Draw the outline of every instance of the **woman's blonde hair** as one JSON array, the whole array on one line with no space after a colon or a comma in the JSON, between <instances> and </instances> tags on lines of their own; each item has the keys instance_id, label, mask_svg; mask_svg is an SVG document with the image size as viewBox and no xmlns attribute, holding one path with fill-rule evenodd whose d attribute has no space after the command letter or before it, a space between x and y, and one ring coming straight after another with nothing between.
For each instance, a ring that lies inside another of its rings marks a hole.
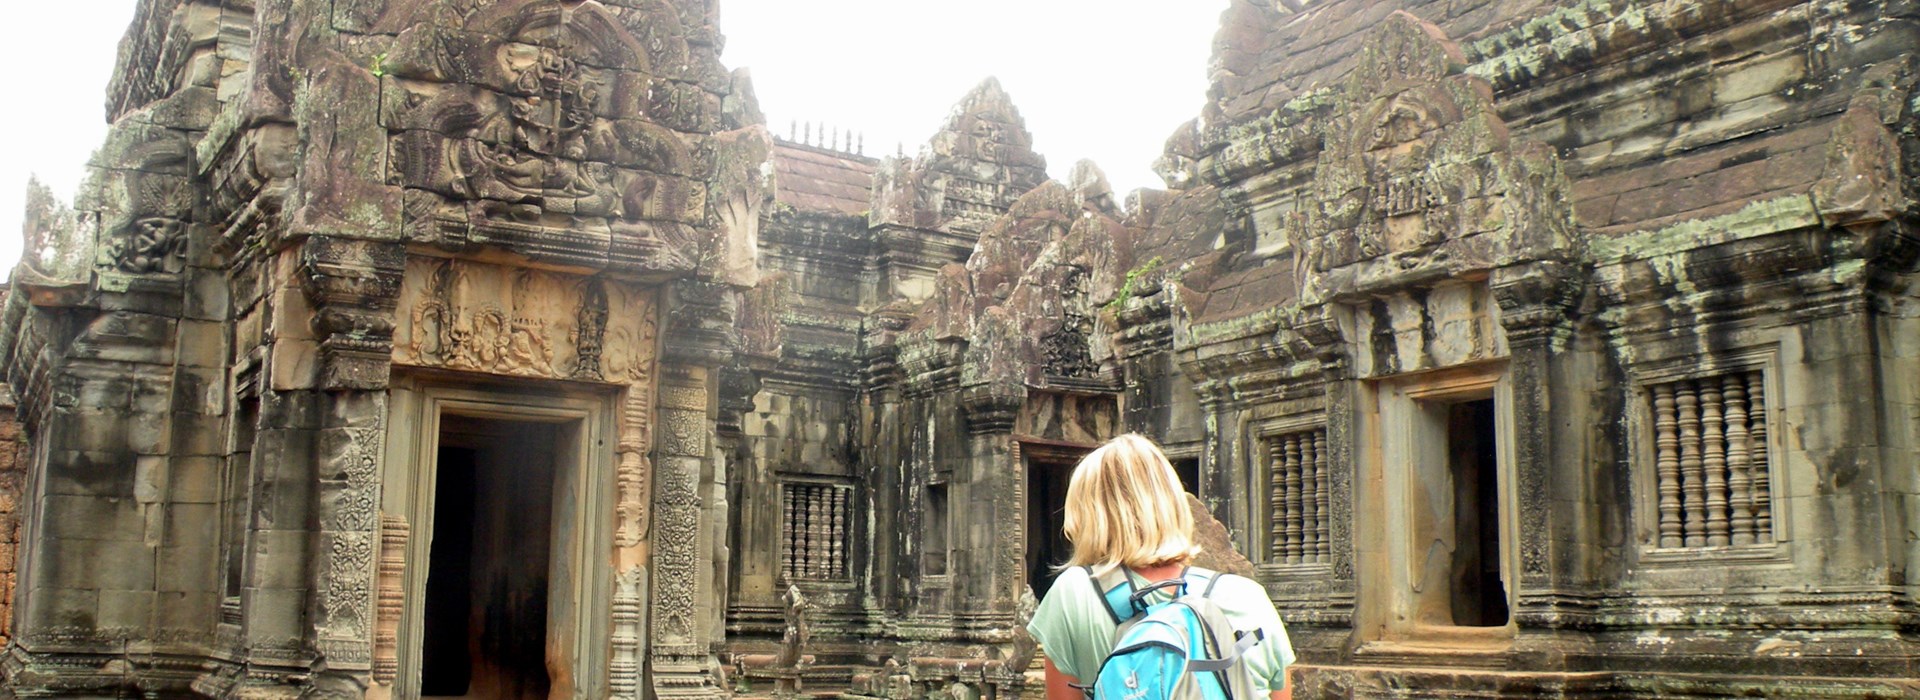
<instances>
[{"instance_id":1,"label":"woman's blonde hair","mask_svg":"<svg viewBox=\"0 0 1920 700\"><path fill-rule=\"evenodd\" d=\"M1170 462L1154 443L1138 434L1128 434L1113 439L1083 458L1072 474L1066 496L1063 531L1074 547L1066 568L1091 565L1097 574L1121 565L1137 569L1184 562L1200 552L1195 542L1195 525L1184 490Z\"/></svg>"}]
</instances>

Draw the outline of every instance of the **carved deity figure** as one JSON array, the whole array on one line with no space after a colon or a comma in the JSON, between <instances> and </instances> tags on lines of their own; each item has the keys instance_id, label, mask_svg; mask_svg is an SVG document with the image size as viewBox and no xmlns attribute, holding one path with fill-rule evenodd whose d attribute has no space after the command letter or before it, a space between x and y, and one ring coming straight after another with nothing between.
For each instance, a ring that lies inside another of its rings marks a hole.
<instances>
[{"instance_id":1,"label":"carved deity figure","mask_svg":"<svg viewBox=\"0 0 1920 700\"><path fill-rule=\"evenodd\" d=\"M182 222L164 217L146 217L132 223L130 230L110 244L109 253L120 271L135 274L176 273L182 270L187 238L183 235L185 227Z\"/></svg>"},{"instance_id":2,"label":"carved deity figure","mask_svg":"<svg viewBox=\"0 0 1920 700\"><path fill-rule=\"evenodd\" d=\"M610 216L618 214L619 198L614 195L614 170L604 163L587 162L597 138L607 138L593 108L600 97L599 89L583 77L579 64L553 49L541 49L514 81L504 112L494 112L476 128L477 136L465 150L461 171L471 173L469 196L508 202L505 212L514 219L536 221L545 211L577 216Z\"/></svg>"}]
</instances>

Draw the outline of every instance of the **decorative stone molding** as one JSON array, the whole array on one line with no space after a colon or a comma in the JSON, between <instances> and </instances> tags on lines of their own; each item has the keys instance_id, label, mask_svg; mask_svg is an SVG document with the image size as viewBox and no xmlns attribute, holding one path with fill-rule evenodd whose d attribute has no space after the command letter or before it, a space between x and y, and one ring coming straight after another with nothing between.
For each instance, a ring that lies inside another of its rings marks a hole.
<instances>
[{"instance_id":1,"label":"decorative stone molding","mask_svg":"<svg viewBox=\"0 0 1920 700\"><path fill-rule=\"evenodd\" d=\"M390 687L395 679L398 667L398 630L405 601L403 580L406 564L406 553L411 536L410 526L404 517L388 514L382 514L381 547L378 578L374 655L372 672L374 683Z\"/></svg>"},{"instance_id":2,"label":"decorative stone molding","mask_svg":"<svg viewBox=\"0 0 1920 700\"><path fill-rule=\"evenodd\" d=\"M314 331L319 340L323 366L321 386L331 390L377 390L387 387L393 346L394 312L398 303L407 260L405 248L399 244L324 237L308 237L299 254L300 286L315 311Z\"/></svg>"}]
</instances>

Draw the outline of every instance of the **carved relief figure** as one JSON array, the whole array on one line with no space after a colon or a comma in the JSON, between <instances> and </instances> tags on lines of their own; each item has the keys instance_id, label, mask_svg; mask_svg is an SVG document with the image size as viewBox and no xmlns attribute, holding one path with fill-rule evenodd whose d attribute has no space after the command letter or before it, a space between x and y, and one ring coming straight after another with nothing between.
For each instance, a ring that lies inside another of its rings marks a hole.
<instances>
[{"instance_id":1,"label":"carved relief figure","mask_svg":"<svg viewBox=\"0 0 1920 700\"><path fill-rule=\"evenodd\" d=\"M148 217L135 220L127 230L113 240L108 250L116 268L120 271L135 274L180 273L184 268L186 248L185 224L177 220L161 217Z\"/></svg>"},{"instance_id":2,"label":"carved relief figure","mask_svg":"<svg viewBox=\"0 0 1920 700\"><path fill-rule=\"evenodd\" d=\"M609 322L611 312L604 282L593 282L542 271L513 269L469 262L420 259L410 263L402 295L402 322L396 331L395 358L399 363L520 376L605 380L625 384L636 378L635 374L606 373L606 350L612 343L621 359L652 350L624 347L624 343L649 341L633 331L642 321ZM627 363L613 362L626 370Z\"/></svg>"}]
</instances>

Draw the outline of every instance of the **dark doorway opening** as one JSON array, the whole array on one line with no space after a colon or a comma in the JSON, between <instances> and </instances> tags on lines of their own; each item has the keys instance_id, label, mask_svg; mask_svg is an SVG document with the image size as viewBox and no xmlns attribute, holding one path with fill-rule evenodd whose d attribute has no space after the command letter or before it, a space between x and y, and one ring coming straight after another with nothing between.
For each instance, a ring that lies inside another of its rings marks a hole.
<instances>
[{"instance_id":1,"label":"dark doorway opening","mask_svg":"<svg viewBox=\"0 0 1920 700\"><path fill-rule=\"evenodd\" d=\"M1501 573L1501 538L1499 524L1497 423L1493 399L1451 404L1447 415L1448 463L1454 488L1454 535L1456 546L1452 554L1450 606L1454 625L1470 627L1501 627L1509 623L1508 595Z\"/></svg>"},{"instance_id":2,"label":"dark doorway opening","mask_svg":"<svg viewBox=\"0 0 1920 700\"><path fill-rule=\"evenodd\" d=\"M1029 582L1036 598L1043 598L1055 579L1055 567L1066 562L1071 557L1071 545L1063 531L1065 500L1071 473L1079 460L1071 455L1050 455L1038 458L1031 457L1027 460L1026 559Z\"/></svg>"},{"instance_id":3,"label":"dark doorway opening","mask_svg":"<svg viewBox=\"0 0 1920 700\"><path fill-rule=\"evenodd\" d=\"M1171 459L1170 461L1185 491L1196 496L1200 496L1199 483L1199 457L1186 457Z\"/></svg>"},{"instance_id":4,"label":"dark doorway opening","mask_svg":"<svg viewBox=\"0 0 1920 700\"><path fill-rule=\"evenodd\" d=\"M424 606L421 693L423 697L529 700L547 697L552 684L547 665L548 600L558 431L554 425L443 415L435 482L433 523Z\"/></svg>"}]
</instances>

